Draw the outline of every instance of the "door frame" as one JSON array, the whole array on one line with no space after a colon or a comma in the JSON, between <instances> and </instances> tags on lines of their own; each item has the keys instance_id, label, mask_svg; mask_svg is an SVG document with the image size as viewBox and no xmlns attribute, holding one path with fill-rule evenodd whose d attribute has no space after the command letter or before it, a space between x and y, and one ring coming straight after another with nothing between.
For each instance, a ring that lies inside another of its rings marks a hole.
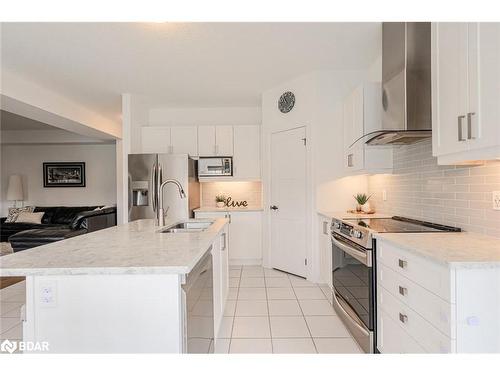
<instances>
[{"instance_id":1,"label":"door frame","mask_svg":"<svg viewBox=\"0 0 500 375\"><path fill-rule=\"evenodd\" d=\"M315 194L313 174L313 159L311 129L307 124L304 124L272 131L263 127L261 136L262 138L262 173L263 195L263 234L262 238L263 250L263 267L271 267L271 213L269 208L271 204L271 142L272 134L280 133L301 128L305 128L306 140L306 239L306 252L307 256L306 279L314 279L314 271L316 260L313 253L314 245L313 227L316 216L314 210Z\"/></svg>"}]
</instances>

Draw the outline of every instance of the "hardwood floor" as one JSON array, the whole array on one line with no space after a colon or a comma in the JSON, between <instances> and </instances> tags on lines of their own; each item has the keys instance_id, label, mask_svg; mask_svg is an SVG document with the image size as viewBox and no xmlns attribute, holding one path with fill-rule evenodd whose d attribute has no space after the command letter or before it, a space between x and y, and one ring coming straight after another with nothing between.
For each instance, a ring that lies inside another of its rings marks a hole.
<instances>
[{"instance_id":1,"label":"hardwood floor","mask_svg":"<svg viewBox=\"0 0 500 375\"><path fill-rule=\"evenodd\" d=\"M0 289L2 289L14 284L21 282L25 280L25 277L0 277Z\"/></svg>"}]
</instances>

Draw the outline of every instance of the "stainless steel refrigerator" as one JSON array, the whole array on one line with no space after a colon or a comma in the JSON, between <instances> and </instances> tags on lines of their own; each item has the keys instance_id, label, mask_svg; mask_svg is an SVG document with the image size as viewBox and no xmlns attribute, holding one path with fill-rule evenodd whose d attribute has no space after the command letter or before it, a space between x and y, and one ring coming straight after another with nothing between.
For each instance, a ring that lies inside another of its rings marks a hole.
<instances>
[{"instance_id":1,"label":"stainless steel refrigerator","mask_svg":"<svg viewBox=\"0 0 500 375\"><path fill-rule=\"evenodd\" d=\"M128 154L128 161L128 206L128 215L129 221L141 219L157 219L158 209L158 188L165 179L174 179L180 182L186 194L186 198L180 198L178 188L172 184L167 184L163 190L164 207L167 211L166 218L178 220L194 217L194 209L200 207L200 189L197 174L197 161L191 158L186 154Z\"/></svg>"}]
</instances>

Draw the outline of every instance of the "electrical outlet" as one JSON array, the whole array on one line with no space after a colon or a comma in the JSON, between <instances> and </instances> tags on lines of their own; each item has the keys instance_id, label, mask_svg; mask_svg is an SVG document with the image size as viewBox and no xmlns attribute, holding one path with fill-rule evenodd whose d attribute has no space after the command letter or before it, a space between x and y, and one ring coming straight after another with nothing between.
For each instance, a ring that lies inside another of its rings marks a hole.
<instances>
[{"instance_id":1,"label":"electrical outlet","mask_svg":"<svg viewBox=\"0 0 500 375\"><path fill-rule=\"evenodd\" d=\"M40 301L41 305L45 307L55 307L57 303L57 286L56 282L44 282L44 283L40 285L39 289Z\"/></svg>"},{"instance_id":2,"label":"electrical outlet","mask_svg":"<svg viewBox=\"0 0 500 375\"><path fill-rule=\"evenodd\" d=\"M493 191L492 194L492 199L493 209L496 210L500 210L500 191Z\"/></svg>"},{"instance_id":3,"label":"electrical outlet","mask_svg":"<svg viewBox=\"0 0 500 375\"><path fill-rule=\"evenodd\" d=\"M387 201L387 192L384 188L382 191L382 199L383 201Z\"/></svg>"}]
</instances>

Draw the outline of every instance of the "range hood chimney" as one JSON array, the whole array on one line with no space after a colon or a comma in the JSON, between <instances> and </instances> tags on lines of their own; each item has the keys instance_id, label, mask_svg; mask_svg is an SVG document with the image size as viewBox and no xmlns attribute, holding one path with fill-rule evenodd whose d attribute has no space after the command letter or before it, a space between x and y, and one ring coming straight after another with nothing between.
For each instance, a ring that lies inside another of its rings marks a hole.
<instances>
[{"instance_id":1,"label":"range hood chimney","mask_svg":"<svg viewBox=\"0 0 500 375\"><path fill-rule=\"evenodd\" d=\"M367 144L373 145L402 144L410 144L432 136L431 135L431 24L422 22L402 23L383 23L382 52L382 120L381 129L364 135Z\"/></svg>"}]
</instances>

